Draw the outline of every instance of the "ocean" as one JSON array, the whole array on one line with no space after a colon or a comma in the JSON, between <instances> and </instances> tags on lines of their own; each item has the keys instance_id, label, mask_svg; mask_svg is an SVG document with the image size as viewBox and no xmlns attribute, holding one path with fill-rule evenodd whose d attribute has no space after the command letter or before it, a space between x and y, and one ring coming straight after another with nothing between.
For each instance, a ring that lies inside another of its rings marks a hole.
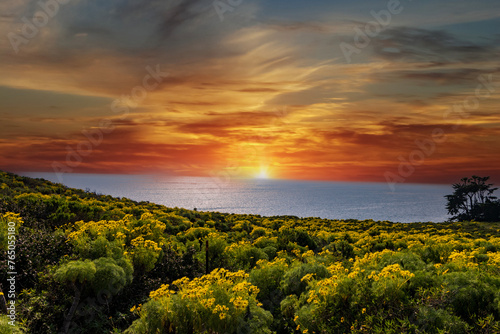
<instances>
[{"instance_id":1,"label":"ocean","mask_svg":"<svg viewBox=\"0 0 500 334\"><path fill-rule=\"evenodd\" d=\"M446 202L445 195L451 194L454 189L449 185L411 184L397 184L393 192L386 183L336 182L284 180L268 179L244 179L220 180L208 177L170 177L150 175L130 175L84 174L68 173L63 176L62 183L70 187L93 191L118 197L124 197L139 201L147 201L171 207L230 213L257 214L265 216L288 215L303 217L316 217L334 219L368 219L398 222L442 222L449 219L445 208ZM24 176L46 179L55 182L59 182L55 173L23 173Z\"/></svg>"}]
</instances>

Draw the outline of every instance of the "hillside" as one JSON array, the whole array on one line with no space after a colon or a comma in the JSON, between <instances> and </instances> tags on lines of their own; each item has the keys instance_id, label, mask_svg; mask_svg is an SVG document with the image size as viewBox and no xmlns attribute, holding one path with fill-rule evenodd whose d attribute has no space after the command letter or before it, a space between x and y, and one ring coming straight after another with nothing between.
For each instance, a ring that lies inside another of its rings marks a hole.
<instances>
[{"instance_id":1,"label":"hillside","mask_svg":"<svg viewBox=\"0 0 500 334\"><path fill-rule=\"evenodd\" d=\"M330 333L500 333L500 225L495 223L462 222L444 223L400 223L348 220L333 220L288 216L270 217L195 211L97 194L41 180L0 172L0 281L7 305L15 299L15 330L32 333ZM0 333L10 333L13 328L3 314L0 318ZM10 294L13 278L16 294Z\"/></svg>"}]
</instances>

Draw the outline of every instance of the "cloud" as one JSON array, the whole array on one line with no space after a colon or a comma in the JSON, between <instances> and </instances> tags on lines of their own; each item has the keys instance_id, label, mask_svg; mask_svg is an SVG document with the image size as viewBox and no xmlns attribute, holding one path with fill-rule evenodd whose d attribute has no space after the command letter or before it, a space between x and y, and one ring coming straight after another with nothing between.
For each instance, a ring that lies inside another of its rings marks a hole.
<instances>
[{"instance_id":1,"label":"cloud","mask_svg":"<svg viewBox=\"0 0 500 334\"><path fill-rule=\"evenodd\" d=\"M428 70L423 69L417 70L410 70L388 71L381 73L373 73L372 78L377 81L394 81L405 80L425 84L433 83L437 85L451 85L468 84L472 83L477 84L477 80L480 75L484 74L486 75L499 72L500 68L493 69L465 68L452 68L450 69L446 67L442 69Z\"/></svg>"},{"instance_id":2,"label":"cloud","mask_svg":"<svg viewBox=\"0 0 500 334\"><path fill-rule=\"evenodd\" d=\"M292 32L296 33L298 31L303 31L317 33L327 33L332 31L332 27L324 23L316 22L287 21L281 21L271 20L266 23L269 27L278 31Z\"/></svg>"},{"instance_id":3,"label":"cloud","mask_svg":"<svg viewBox=\"0 0 500 334\"><path fill-rule=\"evenodd\" d=\"M374 55L382 59L390 61L431 63L435 65L458 62L465 63L471 63L493 59L497 51L493 45L482 45L459 38L445 31L439 30L429 30L420 28L404 27L398 27L396 28L390 28L382 32L372 40L372 46Z\"/></svg>"},{"instance_id":4,"label":"cloud","mask_svg":"<svg viewBox=\"0 0 500 334\"><path fill-rule=\"evenodd\" d=\"M182 25L204 14L200 10L198 5L206 1L200 0L182 0L172 8L169 9L165 14L164 21L160 24L159 31L162 39L164 39L168 37L178 28ZM206 10L206 7L202 9Z\"/></svg>"},{"instance_id":5,"label":"cloud","mask_svg":"<svg viewBox=\"0 0 500 334\"><path fill-rule=\"evenodd\" d=\"M262 87L260 88L247 88L238 90L241 92L252 93L256 93L273 92L279 92L279 90L270 88Z\"/></svg>"},{"instance_id":6,"label":"cloud","mask_svg":"<svg viewBox=\"0 0 500 334\"><path fill-rule=\"evenodd\" d=\"M154 171L174 171L178 169L182 169L184 164L196 164L208 168L218 165L216 160L217 152L224 145L216 142L185 144L157 143L145 141L138 130L134 128L118 128L106 136L101 144L93 147L91 154L82 157L81 163L74 167L73 172L135 173L139 173L143 170ZM68 154L71 150L77 150L79 143L86 140L83 136L76 135L71 139L59 139L43 137L29 137L14 143L5 143L0 141L0 151L3 157L2 169L17 171L32 171L37 170L52 171L52 162L58 162L64 165Z\"/></svg>"}]
</instances>

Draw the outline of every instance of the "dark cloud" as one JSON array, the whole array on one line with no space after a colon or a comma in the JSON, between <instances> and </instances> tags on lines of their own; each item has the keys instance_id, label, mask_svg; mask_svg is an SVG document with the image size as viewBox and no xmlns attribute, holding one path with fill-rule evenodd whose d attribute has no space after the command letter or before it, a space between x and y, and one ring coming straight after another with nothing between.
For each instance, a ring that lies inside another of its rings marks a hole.
<instances>
[{"instance_id":1,"label":"dark cloud","mask_svg":"<svg viewBox=\"0 0 500 334\"><path fill-rule=\"evenodd\" d=\"M485 136L497 136L499 130L476 125L462 125L456 128L455 124L446 123L426 124L408 124L395 123L391 121L385 121L378 124L379 130L375 133L370 129L362 129L340 128L328 131L320 131L316 133L328 147L329 143L341 142L343 146L352 147L361 147L365 148L361 154L363 156L378 154L384 157L391 152L410 152L416 148L415 140L432 140L433 131L438 129L447 136L449 142L455 142L455 145L459 144L465 152L474 152L478 147ZM447 145L447 149L455 155L458 151L448 143L442 145ZM467 134L468 142L462 142L462 135ZM492 151L490 146L486 151ZM370 146L373 150L367 150Z\"/></svg>"},{"instance_id":2,"label":"dark cloud","mask_svg":"<svg viewBox=\"0 0 500 334\"><path fill-rule=\"evenodd\" d=\"M134 21L145 21L153 19L157 22L157 34L160 40L164 40L169 37L179 28L186 23L200 16L208 11L212 3L205 0L179 0L175 1L153 0L141 1L127 0L122 2L116 10L117 15L121 20L126 19Z\"/></svg>"},{"instance_id":3,"label":"dark cloud","mask_svg":"<svg viewBox=\"0 0 500 334\"><path fill-rule=\"evenodd\" d=\"M437 30L430 30L406 27L399 27L386 30L372 40L373 51L376 56L391 61L414 62L423 62L438 65L457 62L464 63L471 63L483 60L493 60L497 55L494 45L481 45L460 39L445 31Z\"/></svg>"},{"instance_id":4,"label":"dark cloud","mask_svg":"<svg viewBox=\"0 0 500 334\"><path fill-rule=\"evenodd\" d=\"M144 1L126 0L116 0L104 2L78 2L72 5L62 8L64 15L57 15L57 21L58 29L52 31L58 35L54 51L60 53L64 51L69 54L71 50L75 50L79 54L92 52L96 50L107 50L112 53L125 53L129 56L139 56L143 58L157 58L162 56L158 53L158 48L178 48L184 42L170 39L171 35L177 32L182 35L189 33L196 24L191 24L197 18L207 13L212 3L202 0L177 0L171 1L149 0ZM84 35L84 38L74 39L77 34ZM192 34L192 38L196 38L196 34ZM34 10L27 8L26 12Z\"/></svg>"},{"instance_id":5,"label":"dark cloud","mask_svg":"<svg viewBox=\"0 0 500 334\"><path fill-rule=\"evenodd\" d=\"M182 0L180 3L166 11L163 18L163 22L160 24L159 29L160 36L164 39L168 37L178 28L185 23L198 17L204 13L195 8L200 4L207 1L201 0Z\"/></svg>"},{"instance_id":6,"label":"dark cloud","mask_svg":"<svg viewBox=\"0 0 500 334\"><path fill-rule=\"evenodd\" d=\"M500 69L487 69L483 70L475 68L466 68L462 69L457 69L427 70L414 70L392 71L376 73L371 76L375 81L386 81L407 80L415 82L421 81L425 84L432 83L440 85L454 85L466 83L477 83L478 77L482 74L491 74L499 71Z\"/></svg>"},{"instance_id":7,"label":"dark cloud","mask_svg":"<svg viewBox=\"0 0 500 334\"><path fill-rule=\"evenodd\" d=\"M268 26L278 31L291 32L297 32L302 31L320 33L326 33L329 31L328 27L323 24L315 22L285 21L274 21L272 20L267 23L264 23Z\"/></svg>"}]
</instances>

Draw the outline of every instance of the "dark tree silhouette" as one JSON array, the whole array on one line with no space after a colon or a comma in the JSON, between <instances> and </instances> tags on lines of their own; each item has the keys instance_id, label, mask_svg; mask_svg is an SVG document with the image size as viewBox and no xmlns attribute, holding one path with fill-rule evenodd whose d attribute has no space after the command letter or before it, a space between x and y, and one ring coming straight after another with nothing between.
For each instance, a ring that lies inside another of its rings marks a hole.
<instances>
[{"instance_id":1,"label":"dark tree silhouette","mask_svg":"<svg viewBox=\"0 0 500 334\"><path fill-rule=\"evenodd\" d=\"M473 176L469 178L462 178L459 183L453 184L454 194L444 196L448 199L446 207L449 214L453 215L452 219L463 221L467 220L486 221L500 221L500 203L492 193L499 188L493 188L493 184L487 183L489 177Z\"/></svg>"}]
</instances>

